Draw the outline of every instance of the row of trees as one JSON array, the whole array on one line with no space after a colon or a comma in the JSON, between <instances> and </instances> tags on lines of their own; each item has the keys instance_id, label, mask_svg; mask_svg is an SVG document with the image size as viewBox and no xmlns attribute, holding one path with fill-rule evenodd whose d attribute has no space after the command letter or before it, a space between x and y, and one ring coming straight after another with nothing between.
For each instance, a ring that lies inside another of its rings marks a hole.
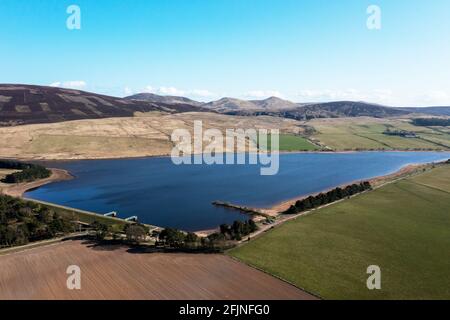
<instances>
[{"instance_id":1,"label":"row of trees","mask_svg":"<svg viewBox=\"0 0 450 320\"><path fill-rule=\"evenodd\" d=\"M191 232L186 232L173 228L166 228L161 231L153 231L152 236L157 239L155 246L160 247L186 250L219 251L232 246L234 240L240 240L245 236L250 234L258 229L256 223L252 220L246 221L236 221L231 225L224 224L220 226L220 232L214 233L206 237L200 237ZM128 224L121 228L117 228L117 225L109 225L96 221L89 226L96 231L97 240L102 241L107 238L115 240L121 240L126 239L129 243L136 244L146 241L149 234L149 230L147 226L140 224Z\"/></svg>"},{"instance_id":2,"label":"row of trees","mask_svg":"<svg viewBox=\"0 0 450 320\"><path fill-rule=\"evenodd\" d=\"M222 224L220 227L220 232L214 233L206 237L198 237L195 233L185 232L172 228L166 228L158 234L158 245L168 246L173 248L214 250L226 247L234 240L240 240L244 237L256 231L258 228L256 224L252 219L247 221L234 221L232 225Z\"/></svg>"},{"instance_id":3,"label":"row of trees","mask_svg":"<svg viewBox=\"0 0 450 320\"><path fill-rule=\"evenodd\" d=\"M31 165L32 167L32 164L29 164L18 161L12 160L8 160L0 159L0 168L6 169L10 169L23 170L30 168Z\"/></svg>"},{"instance_id":4,"label":"row of trees","mask_svg":"<svg viewBox=\"0 0 450 320\"><path fill-rule=\"evenodd\" d=\"M5 183L13 183L28 182L36 180L50 177L51 171L40 165L35 164L23 163L18 161L4 160L0 160L0 168L6 169L10 169L21 170L21 171L9 174L4 177L1 181Z\"/></svg>"},{"instance_id":5,"label":"row of trees","mask_svg":"<svg viewBox=\"0 0 450 320\"><path fill-rule=\"evenodd\" d=\"M156 234L154 234L157 238L156 246L160 246L172 248L192 250L220 250L231 245L232 240L240 240L245 236L250 234L258 229L256 224L252 219L247 221L236 221L231 225L224 224L220 226L220 232L214 233L206 237L200 237L191 232L184 232L174 228L166 228Z\"/></svg>"},{"instance_id":6,"label":"row of trees","mask_svg":"<svg viewBox=\"0 0 450 320\"><path fill-rule=\"evenodd\" d=\"M240 241L243 237L248 235L258 230L256 223L252 220L251 219L247 221L234 221L232 225L222 224L220 227L220 234L224 235L227 239Z\"/></svg>"},{"instance_id":7,"label":"row of trees","mask_svg":"<svg viewBox=\"0 0 450 320\"><path fill-rule=\"evenodd\" d=\"M393 136L397 136L409 138L417 137L416 133L412 131L398 130L392 130L388 128L387 130L383 132L383 134Z\"/></svg>"},{"instance_id":8,"label":"row of trees","mask_svg":"<svg viewBox=\"0 0 450 320\"><path fill-rule=\"evenodd\" d=\"M321 193L315 196L310 196L304 199L298 201L287 210L283 214L294 214L299 213L327 204L331 203L344 198L349 197L358 193L371 189L371 184L367 181L358 184L354 184L347 186L343 188L338 187L325 193Z\"/></svg>"},{"instance_id":9,"label":"row of trees","mask_svg":"<svg viewBox=\"0 0 450 320\"><path fill-rule=\"evenodd\" d=\"M69 233L75 230L74 224L68 219L56 213L47 207L36 204L32 202L22 200L4 195L0 195L0 247L7 247L28 244L26 243L52 238L56 236Z\"/></svg>"},{"instance_id":10,"label":"row of trees","mask_svg":"<svg viewBox=\"0 0 450 320\"><path fill-rule=\"evenodd\" d=\"M90 228L96 232L96 236L97 240L102 241L107 238L111 238L114 240L120 240L124 237L120 236L124 234L127 240L132 243L137 243L145 241L150 229L146 226L138 223L134 224L126 224L125 226L118 224L106 224L96 220L90 224Z\"/></svg>"},{"instance_id":11,"label":"row of trees","mask_svg":"<svg viewBox=\"0 0 450 320\"><path fill-rule=\"evenodd\" d=\"M176 229L171 228L167 228L160 232L158 236L159 240L157 244L174 248L186 249L190 250L195 249L200 250L217 251L232 246L234 241L239 241L244 237L258 230L256 223L252 220L246 221L236 221L231 225L224 224L220 226L220 232L213 233L206 237L199 237L194 233L186 233Z\"/></svg>"},{"instance_id":12,"label":"row of trees","mask_svg":"<svg viewBox=\"0 0 450 320\"><path fill-rule=\"evenodd\" d=\"M96 236L97 240L102 241L108 238L115 240L122 240L126 239L129 243L136 244L146 241L149 234L149 228L142 224L137 223L133 224L127 224L123 227L119 227L118 225L108 225L99 221L95 221L89 226L96 231ZM201 239L194 233L186 233L177 229L171 228L166 228L159 232L153 232L152 236L158 239L154 245L173 248L196 248L201 246Z\"/></svg>"},{"instance_id":13,"label":"row of trees","mask_svg":"<svg viewBox=\"0 0 450 320\"><path fill-rule=\"evenodd\" d=\"M155 245L159 245L168 246L174 248L197 248L202 246L201 239L194 233L186 233L174 228L166 228L160 232L158 236L158 243Z\"/></svg>"},{"instance_id":14,"label":"row of trees","mask_svg":"<svg viewBox=\"0 0 450 320\"><path fill-rule=\"evenodd\" d=\"M412 120L412 123L417 126L450 126L450 119L438 118L417 118Z\"/></svg>"}]
</instances>

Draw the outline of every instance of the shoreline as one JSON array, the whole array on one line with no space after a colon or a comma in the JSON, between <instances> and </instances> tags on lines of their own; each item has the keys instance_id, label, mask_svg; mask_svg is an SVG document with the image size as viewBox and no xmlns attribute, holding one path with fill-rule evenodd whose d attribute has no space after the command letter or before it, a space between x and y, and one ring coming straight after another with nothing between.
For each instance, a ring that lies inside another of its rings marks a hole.
<instances>
[{"instance_id":1,"label":"shoreline","mask_svg":"<svg viewBox=\"0 0 450 320\"><path fill-rule=\"evenodd\" d=\"M29 191L51 183L69 180L76 178L66 170L62 169L50 168L49 169L52 173L50 177L30 182L9 185L4 185L0 187L0 193L6 195L14 197L18 197L23 198L25 193Z\"/></svg>"},{"instance_id":2,"label":"shoreline","mask_svg":"<svg viewBox=\"0 0 450 320\"><path fill-rule=\"evenodd\" d=\"M280 216L281 212L288 210L290 206L295 204L297 201L302 200L310 196L313 196L330 191L338 187L344 187L355 183L359 183L363 181L368 181L374 187L378 187L383 184L392 180L404 177L415 172L433 165L438 165L446 162L446 159L441 161L433 162L421 164L406 164L399 169L393 172L384 175L376 176L366 179L359 180L355 180L326 189L320 191L299 196L286 200L280 201L269 207L260 208L245 206L247 205L238 206L236 207L241 207L256 211L274 218ZM252 217L249 215L250 219Z\"/></svg>"},{"instance_id":3,"label":"shoreline","mask_svg":"<svg viewBox=\"0 0 450 320\"><path fill-rule=\"evenodd\" d=\"M280 202L268 208L261 208L260 210L264 213L276 216L280 215L280 213L288 209L292 205L296 203L297 201L302 200L308 197L317 195L321 193L325 193L339 187L344 187L355 183L359 183L363 181L368 181L373 187L377 185L375 184L380 181L384 181L388 179L393 179L401 177L406 174L411 173L418 169L437 163L435 162L432 163L422 164L407 164L403 166L399 169L391 173L390 173L361 180L354 180L344 184L338 185L334 187L317 192L304 195Z\"/></svg>"},{"instance_id":4,"label":"shoreline","mask_svg":"<svg viewBox=\"0 0 450 320\"><path fill-rule=\"evenodd\" d=\"M16 157L0 156L1 159L22 161L25 162L48 162L59 163L77 161L113 160L127 160L155 158L170 158L171 154L162 154L160 155L143 155L128 157L119 156L115 157L90 157L56 158L28 157ZM331 150L299 151L279 151L278 155L293 154L342 154L365 153L388 153L393 152L400 153L410 153L414 152L419 153L450 153L450 150L441 149L431 150L409 150L396 149L388 150L382 149L384 150L337 150L335 151ZM244 152L247 154L253 154L258 152ZM267 152L259 152L264 154ZM226 152L221 154L227 154ZM195 154L191 154L193 157Z\"/></svg>"}]
</instances>

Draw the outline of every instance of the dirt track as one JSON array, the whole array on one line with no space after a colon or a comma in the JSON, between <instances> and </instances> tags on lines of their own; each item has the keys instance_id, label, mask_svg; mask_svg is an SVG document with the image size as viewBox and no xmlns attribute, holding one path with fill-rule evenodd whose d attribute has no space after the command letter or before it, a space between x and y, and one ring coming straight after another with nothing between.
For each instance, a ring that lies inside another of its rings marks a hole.
<instances>
[{"instance_id":1,"label":"dirt track","mask_svg":"<svg viewBox=\"0 0 450 320\"><path fill-rule=\"evenodd\" d=\"M63 243L0 256L0 299L150 299L310 299L314 297L284 282L236 261L224 255L147 253L129 252L123 247L96 247L80 241L68 241ZM66 270L69 265L78 265L81 269L81 290L68 290L66 286L67 275Z\"/></svg>"}]
</instances>

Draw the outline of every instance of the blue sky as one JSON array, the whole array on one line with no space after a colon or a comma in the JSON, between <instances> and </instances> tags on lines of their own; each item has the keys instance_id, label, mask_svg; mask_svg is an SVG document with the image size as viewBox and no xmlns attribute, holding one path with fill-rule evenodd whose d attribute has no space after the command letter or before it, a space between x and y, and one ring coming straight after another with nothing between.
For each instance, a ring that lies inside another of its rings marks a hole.
<instances>
[{"instance_id":1,"label":"blue sky","mask_svg":"<svg viewBox=\"0 0 450 320\"><path fill-rule=\"evenodd\" d=\"M119 96L145 91L163 94L179 94L202 100L211 100L223 96L258 98L274 95L297 101L364 100L393 105L450 105L450 0L416 0L214 0L44 0L40 1L18 0L0 0L0 82L63 86ZM81 10L81 30L69 30L66 26L67 6L77 4ZM368 6L374 4L380 6L382 29L370 31L366 25Z\"/></svg>"}]
</instances>

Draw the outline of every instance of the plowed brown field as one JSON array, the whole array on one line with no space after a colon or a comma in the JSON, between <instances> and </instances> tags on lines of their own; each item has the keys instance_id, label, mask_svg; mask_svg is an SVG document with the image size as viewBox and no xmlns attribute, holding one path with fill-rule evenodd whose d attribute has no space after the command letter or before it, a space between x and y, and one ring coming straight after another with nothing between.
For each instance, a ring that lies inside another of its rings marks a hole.
<instances>
[{"instance_id":1,"label":"plowed brown field","mask_svg":"<svg viewBox=\"0 0 450 320\"><path fill-rule=\"evenodd\" d=\"M100 247L81 241L69 241L1 256L0 257L0 299L175 299L310 299L314 297L282 281L223 255L148 253L139 253L124 247L116 246ZM66 285L67 277L66 270L69 265L78 265L81 269L81 290L69 290Z\"/></svg>"}]
</instances>

